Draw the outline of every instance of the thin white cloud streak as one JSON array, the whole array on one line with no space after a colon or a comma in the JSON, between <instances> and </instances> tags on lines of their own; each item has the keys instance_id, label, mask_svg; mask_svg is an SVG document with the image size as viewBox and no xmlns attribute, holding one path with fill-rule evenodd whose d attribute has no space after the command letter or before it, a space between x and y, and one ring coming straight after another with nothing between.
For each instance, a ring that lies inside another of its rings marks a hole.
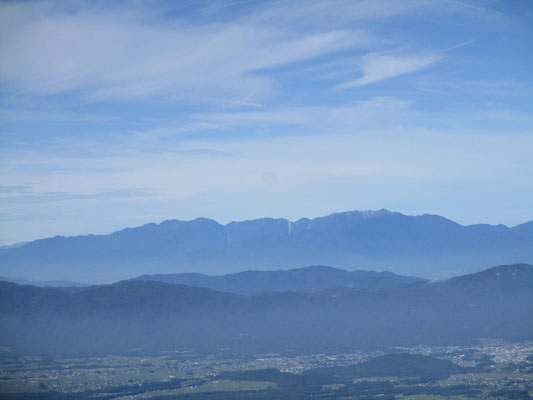
<instances>
[{"instance_id":1,"label":"thin white cloud streak","mask_svg":"<svg viewBox=\"0 0 533 400\"><path fill-rule=\"evenodd\" d=\"M484 107L469 111L454 111L430 110L422 111L416 106L416 102L393 97L375 97L367 100L339 106L320 106L292 107L260 111L213 113L199 113L192 116L200 126L228 133L237 128L246 130L248 139L254 140L254 131L276 135L287 135L337 133L353 135L370 131L383 133L395 130L397 126L409 127L415 131L439 128L443 132L453 135L484 132L488 134L497 133L505 126L512 132L532 130L533 114L502 107ZM151 133L147 132L145 137L150 137Z\"/></svg>"},{"instance_id":2,"label":"thin white cloud streak","mask_svg":"<svg viewBox=\"0 0 533 400\"><path fill-rule=\"evenodd\" d=\"M46 111L42 110L27 109L5 108L0 108L0 121L7 122L33 122L37 121L42 122L75 122L98 121L103 121L107 122L116 120L116 117L109 115L97 114L61 112L49 110Z\"/></svg>"},{"instance_id":3,"label":"thin white cloud streak","mask_svg":"<svg viewBox=\"0 0 533 400\"><path fill-rule=\"evenodd\" d=\"M326 27L365 22L369 21L386 22L389 18L406 16L414 12L456 13L466 11L461 5L452 3L446 0L408 0L400 1L378 0L331 0L327 1L317 0L308 0L301 2L290 0L278 0L265 3L243 20L261 23L278 24L285 26L297 26L301 28L310 27Z\"/></svg>"},{"instance_id":4,"label":"thin white cloud streak","mask_svg":"<svg viewBox=\"0 0 533 400\"><path fill-rule=\"evenodd\" d=\"M131 12L108 15L91 10L68 15L55 13L40 3L2 3L0 7L2 33L0 47L4 55L0 62L0 74L4 83L21 93L45 96L74 91L83 91L86 97L95 100L121 100L165 95L185 98L193 102L209 97L226 97L231 100L251 101L272 90L269 78L254 71L285 65L356 46L367 38L362 32L351 30L330 30L323 32L297 33L281 30L274 27L241 23L188 26L180 23L170 25L165 21L144 21L140 18L131 18Z\"/></svg>"},{"instance_id":5,"label":"thin white cloud streak","mask_svg":"<svg viewBox=\"0 0 533 400\"><path fill-rule=\"evenodd\" d=\"M7 168L45 169L70 171L74 175L85 168L103 170L110 168L106 162L94 162L86 163L82 160L136 157L163 154L172 154L178 157L194 157L199 156L225 158L237 156L230 148L219 148L215 146L220 143L238 141L254 143L263 141L268 136L279 138L296 136L302 139L319 136L337 138L343 135L357 140L358 136L373 133L379 135L389 134L391 140L395 140L394 132L400 130L405 141L416 143L417 139L416 132L437 130L450 136L485 134L489 137L505 128L510 132L530 131L533 115L502 108L479 109L474 112L441 112L419 111L411 101L390 97L375 97L368 100L340 106L323 106L293 107L245 112L203 113L192 114L189 120L148 129L124 132L99 132L98 136L89 135L58 138L42 141L36 146L32 142L22 143L2 150L5 156L0 164ZM413 131L413 138L409 140L408 131ZM11 173L6 170L3 175L7 177Z\"/></svg>"},{"instance_id":6,"label":"thin white cloud streak","mask_svg":"<svg viewBox=\"0 0 533 400\"><path fill-rule=\"evenodd\" d=\"M523 133L471 134L454 135L408 129L391 130L385 133L365 132L354 135L325 134L302 137L261 138L253 141L231 140L210 141L204 140L190 140L180 146L180 150L204 150L193 152L174 152L170 151L105 157L99 156L73 157L43 155L36 152L15 152L4 162L10 165L11 174L6 175L4 185L26 184L35 195L58 192L82 195L121 190L139 190L153 194L157 198L189 198L205 193L214 194L232 190L244 192L264 187L263 173L268 170L276 176L277 188L282 192L292 185L310 184L327 187L333 182L337 185L344 185L355 179L370 180L381 187L393 183L416 183L420 185L440 183L525 181L528 175L533 179L533 171L530 161L530 152L533 147L531 136ZM212 157L207 151L229 154L225 157ZM28 195L28 188L24 188L24 194Z\"/></svg>"},{"instance_id":7,"label":"thin white cloud streak","mask_svg":"<svg viewBox=\"0 0 533 400\"><path fill-rule=\"evenodd\" d=\"M349 132L356 133L359 129L373 125L380 120L382 115L387 115L389 123L395 120L408 117L407 110L412 116L414 112L410 110L411 102L406 100L390 97L375 97L367 100L341 106L316 106L296 107L263 111L208 113L194 114L193 117L199 121L210 124L220 130L245 126L263 129L279 125L291 125L295 127L295 131L304 133L331 132Z\"/></svg>"},{"instance_id":8,"label":"thin white cloud streak","mask_svg":"<svg viewBox=\"0 0 533 400\"><path fill-rule=\"evenodd\" d=\"M410 56L394 56L375 54L370 54L362 58L361 65L361 71L363 76L357 79L349 81L337 86L340 89L345 89L363 86L371 84L402 75L414 72L428 67L441 59L441 57L436 55Z\"/></svg>"}]
</instances>

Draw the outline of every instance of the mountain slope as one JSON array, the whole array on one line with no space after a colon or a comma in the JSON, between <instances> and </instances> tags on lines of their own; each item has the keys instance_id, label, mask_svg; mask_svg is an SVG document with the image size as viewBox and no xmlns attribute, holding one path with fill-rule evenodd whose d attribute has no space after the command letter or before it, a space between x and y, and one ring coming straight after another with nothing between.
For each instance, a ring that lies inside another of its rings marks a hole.
<instances>
[{"instance_id":1,"label":"mountain slope","mask_svg":"<svg viewBox=\"0 0 533 400\"><path fill-rule=\"evenodd\" d=\"M480 338L500 338L511 341L533 340L533 287L505 277L513 274L530 279L533 267L529 265L499 267L500 275L489 271L496 283L501 278L500 289L492 294L478 290L471 290L455 283L402 285L388 288L357 289L344 287L311 293L281 292L250 296L244 296L202 288L151 281L128 281L93 287L72 293L66 293L59 290L0 282L0 346L7 346L17 353L120 354L135 352L151 353L166 350L216 353L221 352L268 353L289 352L343 352L358 349L373 349L391 346L471 344ZM481 281L479 285L499 286L493 282ZM460 277L468 282L473 277Z\"/></svg>"},{"instance_id":2,"label":"mountain slope","mask_svg":"<svg viewBox=\"0 0 533 400\"><path fill-rule=\"evenodd\" d=\"M163 274L190 271L213 274L236 272L246 269L293 268L308 265L327 265L352 269L383 269L398 273L425 277L448 276L477 271L494 265L519 262L533 262L533 223L528 223L512 228L502 226L480 225L462 226L445 218L434 215L408 216L399 213L382 211L348 212L312 219L303 219L293 222L283 219L263 219L231 223L223 225L211 220L202 218L191 221L170 221L117 231L109 235L94 235L71 237L56 237L34 241L17 248L0 249L0 275L36 280L65 279L79 281L107 282L145 274Z\"/></svg>"},{"instance_id":3,"label":"mountain slope","mask_svg":"<svg viewBox=\"0 0 533 400\"><path fill-rule=\"evenodd\" d=\"M533 265L523 264L516 264L512 265L503 265L491 268L481 272L452 278L435 285L447 291L454 291L466 293L472 293L494 295L503 292L525 290L533 288Z\"/></svg>"}]
</instances>

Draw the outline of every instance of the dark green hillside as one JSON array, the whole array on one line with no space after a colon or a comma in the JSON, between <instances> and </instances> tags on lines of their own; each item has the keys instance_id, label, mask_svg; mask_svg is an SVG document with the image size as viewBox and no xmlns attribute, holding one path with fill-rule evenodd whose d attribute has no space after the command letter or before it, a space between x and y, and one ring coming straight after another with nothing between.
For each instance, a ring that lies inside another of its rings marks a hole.
<instances>
[{"instance_id":1,"label":"dark green hillside","mask_svg":"<svg viewBox=\"0 0 533 400\"><path fill-rule=\"evenodd\" d=\"M70 298L67 294L55 289L44 288L28 285L20 285L9 282L0 281L0 318L10 315L19 318L34 316L41 318L46 318L49 314L61 309L69 302ZM4 333L6 326L0 328L0 335Z\"/></svg>"},{"instance_id":2,"label":"dark green hillside","mask_svg":"<svg viewBox=\"0 0 533 400\"><path fill-rule=\"evenodd\" d=\"M348 366L317 368L306 370L302 374L284 373L276 369L267 369L226 372L219 374L217 378L239 381L263 381L274 382L281 386L308 386L312 384L319 385L350 382L355 378L378 377L389 377L410 378L419 377L436 380L446 378L453 374L465 373L467 369L461 367L450 361L416 354L399 353L401 354L390 354L374 358L358 364Z\"/></svg>"},{"instance_id":3,"label":"dark green hillside","mask_svg":"<svg viewBox=\"0 0 533 400\"><path fill-rule=\"evenodd\" d=\"M460 292L469 293L475 292L476 293L493 295L508 291L531 290L533 287L533 265L525 264L516 264L512 265L503 265L495 267L476 273L452 278L437 285L446 290L452 290Z\"/></svg>"},{"instance_id":4,"label":"dark green hillside","mask_svg":"<svg viewBox=\"0 0 533 400\"><path fill-rule=\"evenodd\" d=\"M466 369L459 366L450 361L440 359L433 357L416 354L398 353L400 354L390 354L374 358L369 360L352 366L340 367L322 368L305 371L304 374L317 375L327 375L339 378L344 381L356 378L379 376L404 377L420 377L434 379L443 379L448 377L453 374L465 373Z\"/></svg>"},{"instance_id":5,"label":"dark green hillside","mask_svg":"<svg viewBox=\"0 0 533 400\"><path fill-rule=\"evenodd\" d=\"M112 285L97 286L72 294L69 299L72 308L89 311L93 313L101 311L108 312L115 310L121 314L150 312L165 315L172 315L173 313L208 312L238 307L241 302L241 296L227 293L223 293L209 289L151 281L123 281Z\"/></svg>"}]
</instances>

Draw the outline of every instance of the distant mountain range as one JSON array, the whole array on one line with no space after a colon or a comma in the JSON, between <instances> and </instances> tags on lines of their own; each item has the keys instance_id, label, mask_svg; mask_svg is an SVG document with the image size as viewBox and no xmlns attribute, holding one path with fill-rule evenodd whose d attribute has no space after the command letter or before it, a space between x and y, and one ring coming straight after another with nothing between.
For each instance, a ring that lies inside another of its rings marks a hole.
<instances>
[{"instance_id":1,"label":"distant mountain range","mask_svg":"<svg viewBox=\"0 0 533 400\"><path fill-rule=\"evenodd\" d=\"M63 290L0 282L0 347L13 353L120 354L160 352L165 350L215 353L226 352L259 353L298 352L340 352L396 346L473 344L480 338L499 338L510 341L533 340L533 266L522 264L496 267L479 273L458 277L442 282L397 282L389 286L361 288L336 285L323 290L309 291L309 286L294 282L291 287L299 287L301 291L281 291L247 296L192 286L147 280L129 280L110 285ZM316 267L286 273L302 281L316 273ZM244 292L245 282L240 287L233 281L237 292Z\"/></svg>"},{"instance_id":2,"label":"distant mountain range","mask_svg":"<svg viewBox=\"0 0 533 400\"><path fill-rule=\"evenodd\" d=\"M152 223L135 228L129 228L106 235L94 235L70 237L54 237L0 249L0 275L37 281L46 280L64 280L107 283L144 274L165 274L191 271L217 275L247 270L296 268L311 265L326 265L353 270L387 270L397 273L428 278L447 277L470 272L476 272L494 265L533 261L533 221L510 228L502 225L477 225L463 226L437 215L409 216L385 210L361 212L346 212L313 219L304 218L294 222L283 219L262 219L230 223L224 226L210 219L201 218L191 221L170 220L157 224Z\"/></svg>"},{"instance_id":3,"label":"distant mountain range","mask_svg":"<svg viewBox=\"0 0 533 400\"><path fill-rule=\"evenodd\" d=\"M22 285L30 285L42 287L87 287L92 285L86 284L73 281L65 280L56 280L40 281L36 281L19 278L8 278L0 276L0 281L13 282Z\"/></svg>"},{"instance_id":4,"label":"distant mountain range","mask_svg":"<svg viewBox=\"0 0 533 400\"><path fill-rule=\"evenodd\" d=\"M143 275L133 280L156 281L210 288L215 290L245 295L287 291L302 292L313 292L338 287L365 288L390 288L408 284L425 282L419 278L402 276L387 272L363 271L348 271L325 266L313 266L304 268L293 269L285 271L246 271L233 274L214 276L209 276L197 273L188 273L161 275Z\"/></svg>"}]
</instances>

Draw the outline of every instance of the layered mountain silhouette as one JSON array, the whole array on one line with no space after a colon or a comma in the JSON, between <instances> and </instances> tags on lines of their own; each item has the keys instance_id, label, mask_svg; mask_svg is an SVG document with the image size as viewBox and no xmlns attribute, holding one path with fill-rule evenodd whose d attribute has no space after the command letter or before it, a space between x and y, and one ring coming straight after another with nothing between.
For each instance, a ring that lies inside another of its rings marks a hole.
<instances>
[{"instance_id":1,"label":"layered mountain silhouette","mask_svg":"<svg viewBox=\"0 0 533 400\"><path fill-rule=\"evenodd\" d=\"M73 281L65 280L36 281L19 278L8 278L0 276L0 281L4 281L16 283L22 285L30 285L44 287L83 287L92 286L89 284L85 284Z\"/></svg>"},{"instance_id":2,"label":"layered mountain silhouette","mask_svg":"<svg viewBox=\"0 0 533 400\"><path fill-rule=\"evenodd\" d=\"M150 223L136 228L129 228L106 235L94 235L71 237L56 237L33 241L20 246L0 249L0 276L35 280L71 280L81 282L110 282L145 274L166 274L192 271L217 275L246 270L299 268L308 265L326 265L353 270L387 270L400 274L428 277L446 277L478 271L494 265L533 261L533 221L510 228L505 226L479 225L462 226L448 219L435 215L409 216L385 210L361 212L346 212L313 219L304 218L294 222L283 219L262 219L230 223L225 226L204 217L191 221L168 220L159 224Z\"/></svg>"},{"instance_id":3,"label":"layered mountain silhouette","mask_svg":"<svg viewBox=\"0 0 533 400\"><path fill-rule=\"evenodd\" d=\"M115 284L76 289L72 292L63 290L0 282L0 346L10 349L10 354L115 354L146 353L170 350L200 353L240 352L244 353L337 352L422 344L435 345L473 344L480 338L498 338L510 341L533 340L533 266L522 264L496 267L476 274L457 277L443 282L414 282L382 288L333 287L316 291L286 291L247 296L204 288L165 282L138 280L123 281Z\"/></svg>"},{"instance_id":4,"label":"layered mountain silhouette","mask_svg":"<svg viewBox=\"0 0 533 400\"><path fill-rule=\"evenodd\" d=\"M310 266L312 267L275 271L246 271L233 274L212 276L196 273L184 273L161 275L143 275L133 280L156 281L210 288L221 291L246 295L285 291L304 292L313 292L338 287L365 288L389 288L408 284L425 282L423 279L398 275L388 272L362 271L350 271L324 266Z\"/></svg>"}]
</instances>

